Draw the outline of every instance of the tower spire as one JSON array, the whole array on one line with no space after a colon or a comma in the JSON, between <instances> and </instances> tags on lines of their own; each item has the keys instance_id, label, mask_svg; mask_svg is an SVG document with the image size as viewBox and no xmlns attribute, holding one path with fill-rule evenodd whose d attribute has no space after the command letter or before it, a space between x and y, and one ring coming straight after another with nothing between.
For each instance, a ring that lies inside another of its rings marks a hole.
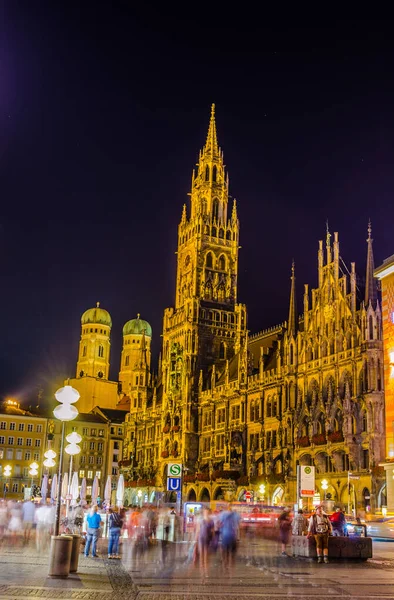
<instances>
[{"instance_id":1,"label":"tower spire","mask_svg":"<svg viewBox=\"0 0 394 600\"><path fill-rule=\"evenodd\" d=\"M375 308L377 299L377 290L376 281L373 274L374 272L373 242L371 235L372 231L371 222L369 219L368 226L367 251L366 281L365 294L365 306L367 307L370 301L372 304L373 308Z\"/></svg>"},{"instance_id":2,"label":"tower spire","mask_svg":"<svg viewBox=\"0 0 394 600\"><path fill-rule=\"evenodd\" d=\"M211 114L206 143L204 148L204 152L208 154L209 152L212 156L218 154L218 147L216 127L215 114L215 104L212 104L211 109Z\"/></svg>"},{"instance_id":3,"label":"tower spire","mask_svg":"<svg viewBox=\"0 0 394 600\"><path fill-rule=\"evenodd\" d=\"M294 338L296 334L297 316L296 292L295 285L295 264L293 259L292 266L291 285L290 302L289 311L288 326L288 330L289 334L292 334Z\"/></svg>"}]
</instances>

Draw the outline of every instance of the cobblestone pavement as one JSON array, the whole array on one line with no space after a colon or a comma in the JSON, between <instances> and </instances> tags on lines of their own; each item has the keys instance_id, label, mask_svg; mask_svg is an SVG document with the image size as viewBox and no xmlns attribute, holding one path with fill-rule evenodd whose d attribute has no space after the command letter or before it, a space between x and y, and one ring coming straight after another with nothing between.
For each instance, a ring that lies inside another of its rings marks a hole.
<instances>
[{"instance_id":1,"label":"cobblestone pavement","mask_svg":"<svg viewBox=\"0 0 394 600\"><path fill-rule=\"evenodd\" d=\"M383 544L380 551L374 553L374 559L365 563L348 563L332 562L328 565L319 565L308 560L279 557L276 543L261 540L241 545L237 562L231 576L222 574L219 555L212 557L209 575L202 579L198 567L194 567L188 560L188 544L169 544L164 553L160 545L141 555L135 555L133 548L126 543L122 547L122 560L108 560L103 545L100 559L80 557L78 573L61 580L48 577L48 554L43 553L38 555L33 547L13 547L0 549L0 600L39 598L51 600L221 600L286 599L318 600L336 598L355 600L394 599L393 581L394 569L394 544Z\"/></svg>"}]
</instances>

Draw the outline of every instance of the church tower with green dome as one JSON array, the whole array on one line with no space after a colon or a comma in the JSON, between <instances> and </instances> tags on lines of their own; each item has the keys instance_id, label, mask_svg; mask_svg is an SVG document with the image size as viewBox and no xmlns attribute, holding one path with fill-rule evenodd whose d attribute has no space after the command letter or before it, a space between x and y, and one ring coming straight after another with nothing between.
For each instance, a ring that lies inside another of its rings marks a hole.
<instances>
[{"instance_id":1,"label":"church tower with green dome","mask_svg":"<svg viewBox=\"0 0 394 600\"><path fill-rule=\"evenodd\" d=\"M76 374L77 378L88 376L106 380L109 376L110 360L110 338L112 322L110 314L105 310L100 308L100 304L98 301L96 307L86 310L81 317L81 335Z\"/></svg>"},{"instance_id":2,"label":"church tower with green dome","mask_svg":"<svg viewBox=\"0 0 394 600\"><path fill-rule=\"evenodd\" d=\"M150 374L151 356L151 347L152 329L149 323L141 318L138 314L136 319L132 319L125 324L123 328L123 344L119 376L122 392L130 397L130 410L132 411L135 403L137 409L139 404L138 395L140 390L148 386Z\"/></svg>"}]
</instances>

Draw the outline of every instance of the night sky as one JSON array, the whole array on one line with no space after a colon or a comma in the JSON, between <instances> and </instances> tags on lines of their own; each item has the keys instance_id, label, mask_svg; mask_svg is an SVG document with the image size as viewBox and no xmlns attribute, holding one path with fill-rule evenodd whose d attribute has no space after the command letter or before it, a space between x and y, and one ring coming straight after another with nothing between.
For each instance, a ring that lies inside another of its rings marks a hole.
<instances>
[{"instance_id":1,"label":"night sky","mask_svg":"<svg viewBox=\"0 0 394 600\"><path fill-rule=\"evenodd\" d=\"M135 10L130 2L49 3L4 1L0 42L0 231L1 333L0 356L0 397L11 395L32 404L41 385L46 396L75 370L82 312L99 301L113 319L111 377L118 377L122 325L138 313L152 324L154 356L160 351L163 309L174 302L177 228L190 186L192 168L205 141L212 101L215 105L218 136L230 177L230 194L237 199L241 229L241 240L238 300L247 303L251 333L287 320L291 261L295 259L299 307L305 282L316 287L318 239L324 239L327 218L331 232L339 231L341 255L348 267L353 259L360 276L360 295L365 266L368 218L372 221L376 265L393 252L394 138L394 64L393 23L340 22L325 26L304 27L238 13L224 17L202 9L189 16L146 7Z\"/></svg>"}]
</instances>

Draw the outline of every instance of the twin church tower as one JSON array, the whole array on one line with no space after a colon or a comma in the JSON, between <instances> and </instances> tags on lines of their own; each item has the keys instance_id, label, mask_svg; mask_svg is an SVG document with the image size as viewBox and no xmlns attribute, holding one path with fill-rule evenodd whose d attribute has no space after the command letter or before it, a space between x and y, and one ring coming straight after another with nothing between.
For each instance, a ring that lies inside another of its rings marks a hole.
<instances>
[{"instance_id":1,"label":"twin church tower","mask_svg":"<svg viewBox=\"0 0 394 600\"><path fill-rule=\"evenodd\" d=\"M347 273L340 259L338 234L327 233L325 251L321 240L318 252L318 288L310 291L305 285L303 316L297 313L294 265L292 271L288 320L283 324L248 337L246 306L237 302L239 227L236 200L229 207L229 181L218 142L213 104L205 145L199 154L197 168L193 171L189 207L184 205L178 231L176 288L174 306L164 310L162 345L157 375L153 375L151 367L151 347L152 331L149 323L139 317L124 324L122 353L118 382L109 381L111 317L99 304L83 314L76 378L69 382L80 391L79 411L88 412L95 407L128 410L120 469L125 477L130 503L136 502L133 490L146 487L150 495L165 493L167 463L177 460L186 467L184 499L209 501L223 498L244 499L245 490L257 490L264 483L267 502L276 503L295 501L296 464L315 465L318 480L330 475L329 495L339 503L348 503L348 470L360 473L360 491L354 494L351 501L355 506L365 504L374 494L384 502L383 480L375 468L384 457L383 392L383 371L380 306L373 274L372 236L369 227L365 299L358 298L355 265Z\"/></svg>"}]
</instances>

